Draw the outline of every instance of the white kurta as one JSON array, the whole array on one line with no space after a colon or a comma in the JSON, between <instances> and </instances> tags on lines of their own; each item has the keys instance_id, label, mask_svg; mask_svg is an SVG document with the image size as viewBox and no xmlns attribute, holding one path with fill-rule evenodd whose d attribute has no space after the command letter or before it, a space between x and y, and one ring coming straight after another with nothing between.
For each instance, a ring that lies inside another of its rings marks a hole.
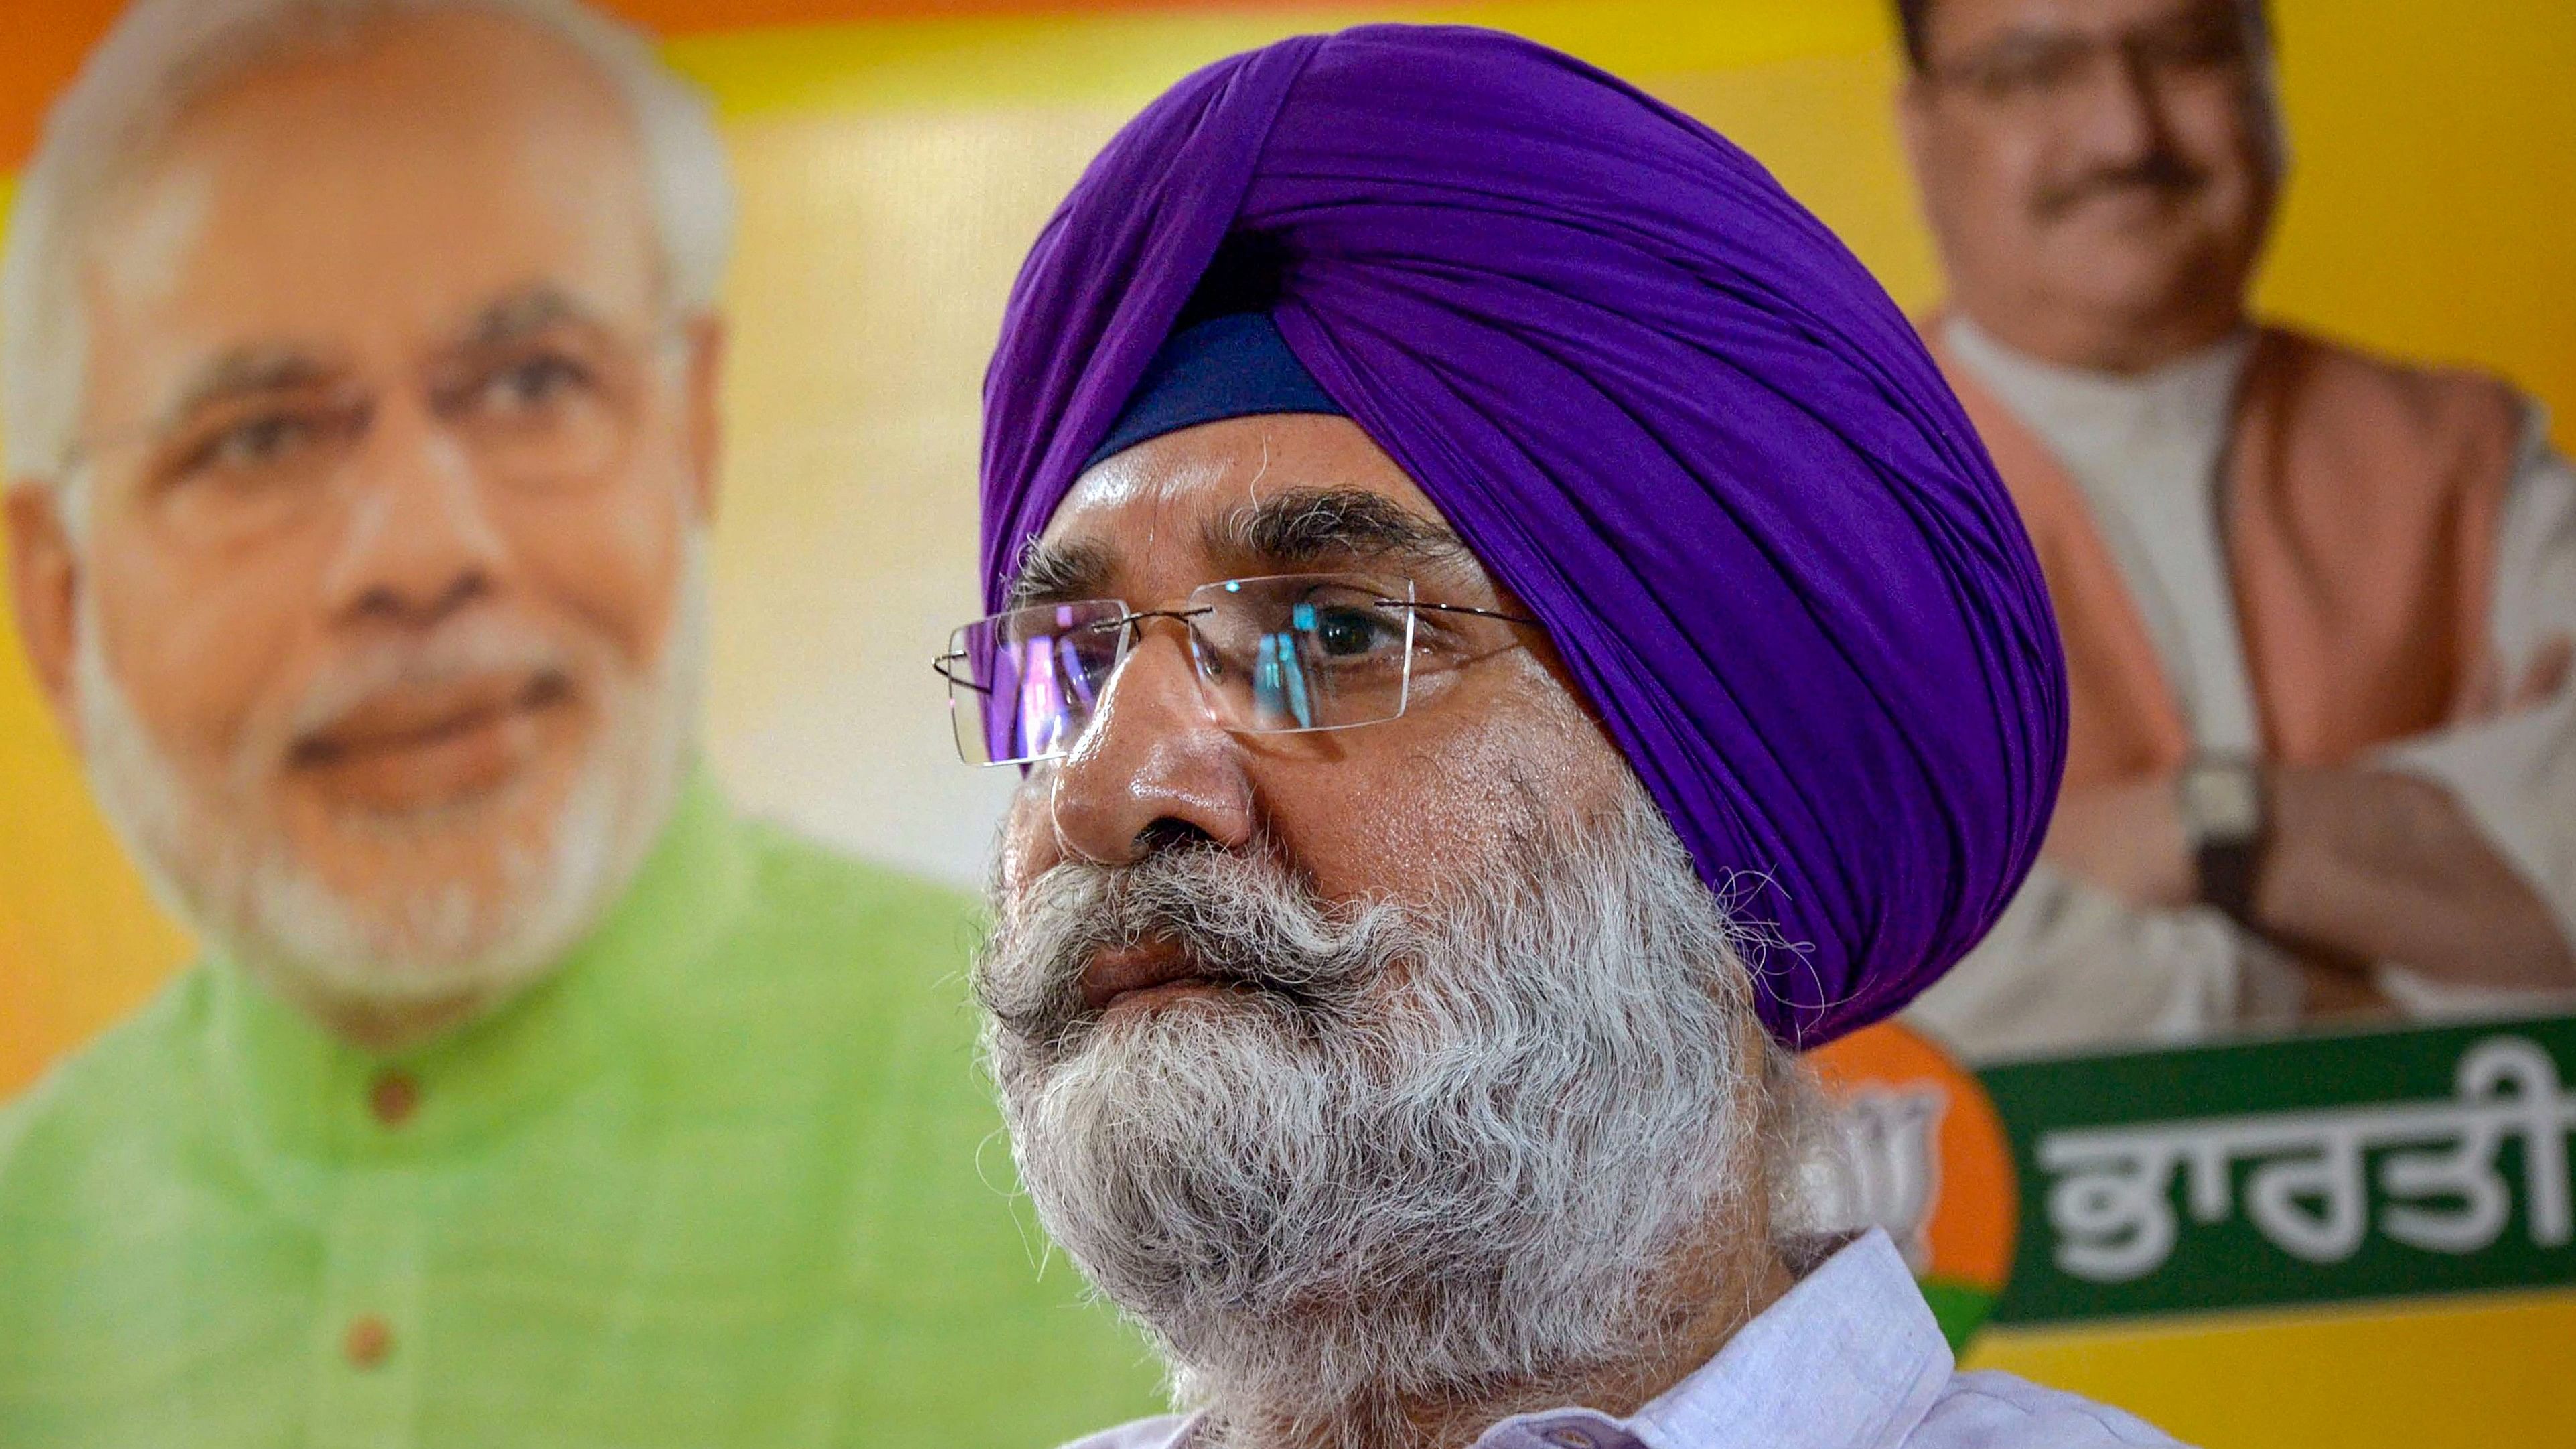
<instances>
[{"instance_id":1,"label":"white kurta","mask_svg":"<svg viewBox=\"0 0 2576 1449\"><path fill-rule=\"evenodd\" d=\"M2196 749L2260 754L2260 733L2227 571L2222 529L2222 473L2235 395L2253 341L2249 332L2144 376L2110 376L2052 366L2011 351L1956 315L1943 337L1959 360L2048 447L2083 493L2159 656ZM2288 1024L2299 1010L2299 978L2271 948L2214 909L2140 910L2067 873L2042 863L1985 942L1915 1005L1910 1016L1974 1059L2118 1042L2187 1040L2230 1029ZM2397 741L2377 761L2444 784L2497 850L2536 890L2576 941L2576 689L2535 710ZM2552 637L2576 637L2576 472L2549 444L2543 410L2527 402L2523 443L2501 515L2489 640L2511 683ZM2404 1009L2421 1016L2471 1014L2536 1004L2533 994L2441 984L2391 963L2380 968L2381 987Z\"/></svg>"}]
</instances>

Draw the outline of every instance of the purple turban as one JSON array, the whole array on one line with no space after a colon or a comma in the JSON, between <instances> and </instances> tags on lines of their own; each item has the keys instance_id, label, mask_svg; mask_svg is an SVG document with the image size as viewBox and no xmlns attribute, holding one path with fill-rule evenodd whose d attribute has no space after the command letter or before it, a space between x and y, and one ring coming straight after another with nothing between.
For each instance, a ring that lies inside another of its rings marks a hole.
<instances>
[{"instance_id":1,"label":"purple turban","mask_svg":"<svg viewBox=\"0 0 2576 1449\"><path fill-rule=\"evenodd\" d=\"M1752 963L1765 1025L1791 1046L1813 1046L1897 1011L1984 934L2035 859L2064 761L2068 713L2060 647L2037 561L2001 481L1909 323L1855 258L1746 154L1698 122L1575 60L1513 36L1469 29L1376 26L1277 43L1200 70L1149 106L1097 158L1040 236L1015 286L985 389L982 558L987 604L1000 608L1022 545L1042 530L1225 249L1271 258L1270 312L1299 362L1428 495L1494 576L1534 612L1712 888L1781 941Z\"/></svg>"}]
</instances>

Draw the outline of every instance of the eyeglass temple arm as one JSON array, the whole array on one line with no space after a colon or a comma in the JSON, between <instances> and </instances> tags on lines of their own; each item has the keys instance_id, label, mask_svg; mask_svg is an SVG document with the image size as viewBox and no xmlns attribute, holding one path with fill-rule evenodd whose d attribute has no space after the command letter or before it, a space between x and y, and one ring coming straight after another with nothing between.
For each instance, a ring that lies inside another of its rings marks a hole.
<instances>
[{"instance_id":1,"label":"eyeglass temple arm","mask_svg":"<svg viewBox=\"0 0 2576 1449\"><path fill-rule=\"evenodd\" d=\"M994 692L992 687L979 684L954 672L951 666L969 656L960 650L937 656L930 662L935 674L955 685L961 685L975 692L989 695Z\"/></svg>"},{"instance_id":2,"label":"eyeglass temple arm","mask_svg":"<svg viewBox=\"0 0 2576 1449\"><path fill-rule=\"evenodd\" d=\"M1520 625L1541 626L1541 620L1478 607L1450 605L1395 599L1381 599L1376 601L1380 606L1469 615Z\"/></svg>"}]
</instances>

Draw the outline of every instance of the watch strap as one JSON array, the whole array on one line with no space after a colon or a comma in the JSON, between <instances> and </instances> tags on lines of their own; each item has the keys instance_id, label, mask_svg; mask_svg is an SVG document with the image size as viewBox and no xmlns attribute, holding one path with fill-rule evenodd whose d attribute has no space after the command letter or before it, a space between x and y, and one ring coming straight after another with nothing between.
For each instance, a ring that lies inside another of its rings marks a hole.
<instances>
[{"instance_id":1,"label":"watch strap","mask_svg":"<svg viewBox=\"0 0 2576 1449\"><path fill-rule=\"evenodd\" d=\"M2236 839L2214 839L2201 842L2195 854L2198 898L2240 923L2252 925L2254 896L2261 859L2260 837Z\"/></svg>"},{"instance_id":2,"label":"watch strap","mask_svg":"<svg viewBox=\"0 0 2576 1449\"><path fill-rule=\"evenodd\" d=\"M2194 866L2196 898L2249 928L2253 925L2254 899L2269 833L2263 780L2257 762L2242 756L2208 754L2188 765L2179 784L2184 827Z\"/></svg>"}]
</instances>

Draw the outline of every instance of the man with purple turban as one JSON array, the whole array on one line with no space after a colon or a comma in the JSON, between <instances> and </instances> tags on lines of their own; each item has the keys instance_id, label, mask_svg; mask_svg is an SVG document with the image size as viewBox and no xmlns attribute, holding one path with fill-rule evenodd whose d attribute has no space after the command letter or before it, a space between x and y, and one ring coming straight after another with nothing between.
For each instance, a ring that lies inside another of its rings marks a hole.
<instances>
[{"instance_id":1,"label":"man with purple turban","mask_svg":"<svg viewBox=\"0 0 2576 1449\"><path fill-rule=\"evenodd\" d=\"M1889 1239L1808 1234L1797 1192L1806 1088L1794 1053L1892 1013L1976 941L2029 868L2063 762L2066 716L2059 648L2038 567L2002 487L1913 330L1855 260L1751 160L1699 124L1564 56L1486 31L1384 27L1283 42L1193 75L1127 127L1076 186L1025 264L988 380L983 486L986 617L960 630L942 660L967 758L1025 767L995 867L997 925L976 977L1021 1174L1054 1238L1162 1347L1189 1416L1112 1430L1097 1446L1907 1446L2166 1445L2130 1417L1998 1375L1961 1375Z\"/></svg>"}]
</instances>

